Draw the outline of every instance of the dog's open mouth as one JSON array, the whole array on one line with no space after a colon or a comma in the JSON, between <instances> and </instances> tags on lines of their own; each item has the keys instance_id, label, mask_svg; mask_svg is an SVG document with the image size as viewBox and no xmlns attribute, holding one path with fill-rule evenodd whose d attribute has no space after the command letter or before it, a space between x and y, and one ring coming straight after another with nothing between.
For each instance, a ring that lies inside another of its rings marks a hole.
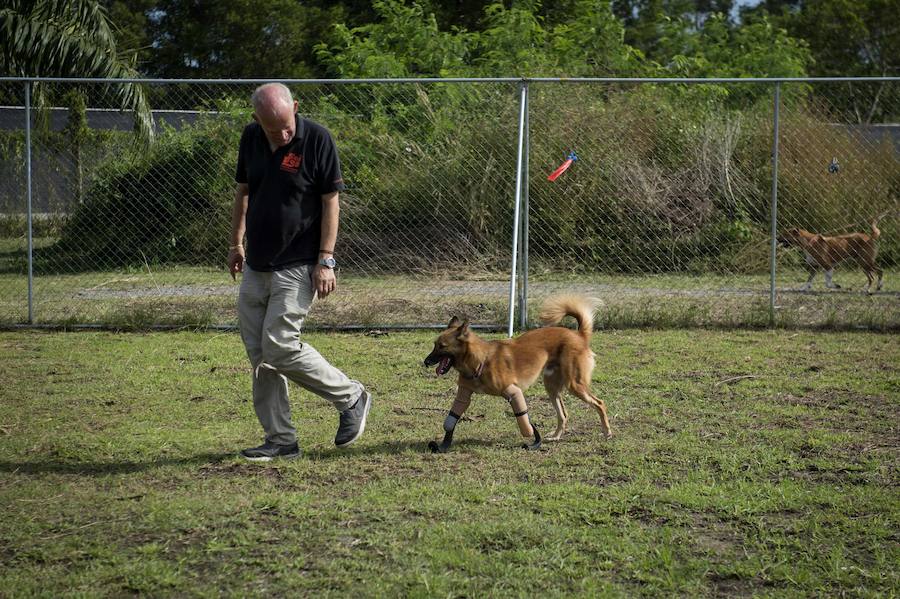
<instances>
[{"instance_id":1,"label":"dog's open mouth","mask_svg":"<svg viewBox=\"0 0 900 599\"><path fill-rule=\"evenodd\" d=\"M437 375L444 375L450 370L451 366L451 357L443 357L438 364L435 371Z\"/></svg>"}]
</instances>

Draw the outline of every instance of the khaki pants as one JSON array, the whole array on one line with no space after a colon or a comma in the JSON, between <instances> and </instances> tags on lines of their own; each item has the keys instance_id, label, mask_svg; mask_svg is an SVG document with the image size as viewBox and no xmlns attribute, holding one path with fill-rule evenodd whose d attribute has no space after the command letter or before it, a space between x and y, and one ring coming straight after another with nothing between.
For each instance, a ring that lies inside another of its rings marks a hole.
<instances>
[{"instance_id":1,"label":"khaki pants","mask_svg":"<svg viewBox=\"0 0 900 599\"><path fill-rule=\"evenodd\" d=\"M315 265L305 265L274 272L256 272L245 265L239 294L238 309L241 336L253 369L252 393L255 411L269 442L286 445L296 443L296 430L291 422L288 383L288 379L329 401L339 412L351 407L362 393L364 387L327 362L314 348L300 340L301 326L315 297L311 276Z\"/></svg>"}]
</instances>

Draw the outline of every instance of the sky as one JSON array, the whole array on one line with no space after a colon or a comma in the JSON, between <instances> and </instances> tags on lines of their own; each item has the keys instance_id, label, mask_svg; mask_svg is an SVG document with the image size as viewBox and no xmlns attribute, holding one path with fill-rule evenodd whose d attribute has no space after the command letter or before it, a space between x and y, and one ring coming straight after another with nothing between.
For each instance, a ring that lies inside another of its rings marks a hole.
<instances>
[{"instance_id":1,"label":"sky","mask_svg":"<svg viewBox=\"0 0 900 599\"><path fill-rule=\"evenodd\" d=\"M735 5L732 12L732 18L736 18L738 14L740 8L744 6L754 6L760 3L760 0L736 0Z\"/></svg>"}]
</instances>

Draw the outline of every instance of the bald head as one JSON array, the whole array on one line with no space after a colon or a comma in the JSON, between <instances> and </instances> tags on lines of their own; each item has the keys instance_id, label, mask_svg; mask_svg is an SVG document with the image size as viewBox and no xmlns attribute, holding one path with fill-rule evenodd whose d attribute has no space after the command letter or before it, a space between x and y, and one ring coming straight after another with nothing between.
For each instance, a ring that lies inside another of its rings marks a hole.
<instances>
[{"instance_id":1,"label":"bald head","mask_svg":"<svg viewBox=\"0 0 900 599\"><path fill-rule=\"evenodd\" d=\"M296 130L295 115L297 108L297 102L293 100L289 89L281 83L268 83L258 87L253 93L251 99L254 111L253 117L262 127L270 144L273 149L286 145L293 137Z\"/></svg>"},{"instance_id":2,"label":"bald head","mask_svg":"<svg viewBox=\"0 0 900 599\"><path fill-rule=\"evenodd\" d=\"M280 83L268 83L257 87L251 96L251 101L255 112L276 110L281 106L293 106L293 100L289 89L284 85Z\"/></svg>"}]
</instances>

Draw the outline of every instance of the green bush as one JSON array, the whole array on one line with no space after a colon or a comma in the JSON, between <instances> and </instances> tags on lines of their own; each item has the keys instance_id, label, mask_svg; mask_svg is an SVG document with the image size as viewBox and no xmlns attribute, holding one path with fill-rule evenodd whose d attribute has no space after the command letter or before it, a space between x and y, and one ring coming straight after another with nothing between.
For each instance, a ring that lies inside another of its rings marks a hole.
<instances>
[{"instance_id":1,"label":"green bush","mask_svg":"<svg viewBox=\"0 0 900 599\"><path fill-rule=\"evenodd\" d=\"M83 204L77 208L64 229L57 244L37 255L43 268L73 270L169 263L220 264L223 260L223 248L226 244L234 193L234 159L241 129L241 121L231 116L201 118L197 124L180 130L165 129L152 146L109 162L96 176Z\"/></svg>"},{"instance_id":2,"label":"green bush","mask_svg":"<svg viewBox=\"0 0 900 599\"><path fill-rule=\"evenodd\" d=\"M66 224L68 218L63 214L42 214L35 216L32 220L32 236L36 238L41 237L58 237ZM1 214L0 219L0 238L12 239L17 238L26 238L28 229L27 224L27 214Z\"/></svg>"},{"instance_id":3,"label":"green bush","mask_svg":"<svg viewBox=\"0 0 900 599\"><path fill-rule=\"evenodd\" d=\"M771 107L765 98L741 111L728 108L731 88L719 86L639 86L535 85L532 92L530 156L530 253L534 268L590 272L764 272L768 267L771 178ZM323 93L300 108L331 129L339 145L346 183L339 248L343 265L364 267L368 272L489 270L502 272L508 268L512 229L518 102L513 86L357 86L338 97ZM246 111L232 111L228 116L204 119L180 131L166 130L147 151L110 161L95 177L84 202L70 218L56 246L38 253L47 267L98 268L164 263L221 265L233 198L234 161ZM781 223L825 232L875 216L895 206L900 177L891 148L870 149L795 96L785 102L779 194ZM573 147L581 156L574 167L553 184L545 178ZM880 246L883 265L898 261L897 236L885 235ZM826 172L831 152L848 157L839 175Z\"/></svg>"}]
</instances>

